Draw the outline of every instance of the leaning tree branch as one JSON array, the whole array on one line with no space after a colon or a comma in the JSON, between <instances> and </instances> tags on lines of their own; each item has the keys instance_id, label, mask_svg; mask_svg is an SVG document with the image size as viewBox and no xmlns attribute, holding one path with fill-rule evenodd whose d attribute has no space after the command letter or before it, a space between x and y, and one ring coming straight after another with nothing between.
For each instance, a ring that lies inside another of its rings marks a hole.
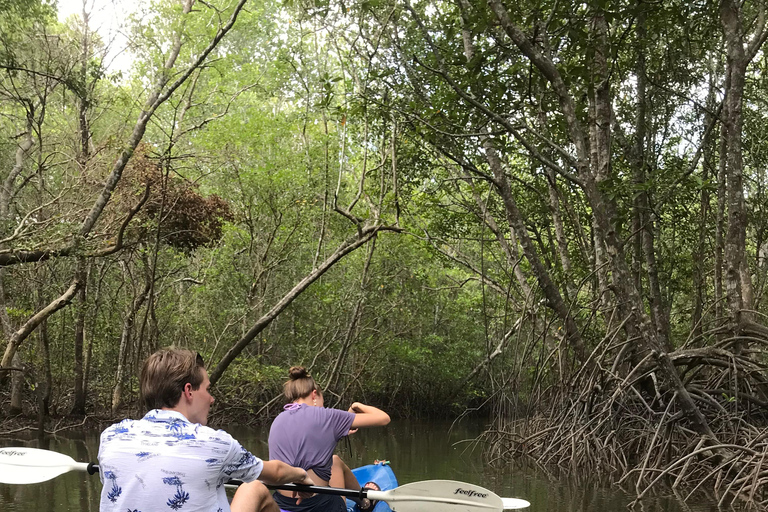
<instances>
[{"instance_id":1,"label":"leaning tree branch","mask_svg":"<svg viewBox=\"0 0 768 512\"><path fill-rule=\"evenodd\" d=\"M29 335L37 326L56 312L68 305L82 284L77 273L69 288L59 297L33 316L18 330L10 338L0 365L2 367L9 367L18 347Z\"/></svg>"},{"instance_id":2,"label":"leaning tree branch","mask_svg":"<svg viewBox=\"0 0 768 512\"><path fill-rule=\"evenodd\" d=\"M346 256L377 236L379 232L384 231L402 232L402 229L394 226L368 225L360 229L362 235L355 234L346 240L321 264L306 276L298 283L276 304L268 312L258 319L248 332L229 349L212 372L210 376L211 383L214 384L220 379L224 372L235 359L253 340L263 330L305 290L328 270Z\"/></svg>"}]
</instances>

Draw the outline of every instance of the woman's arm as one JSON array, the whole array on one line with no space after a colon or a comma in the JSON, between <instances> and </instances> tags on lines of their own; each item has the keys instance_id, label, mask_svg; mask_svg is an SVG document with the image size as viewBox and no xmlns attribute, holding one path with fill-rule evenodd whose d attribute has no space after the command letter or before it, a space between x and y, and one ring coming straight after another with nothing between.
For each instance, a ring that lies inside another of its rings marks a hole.
<instances>
[{"instance_id":1,"label":"woman's arm","mask_svg":"<svg viewBox=\"0 0 768 512\"><path fill-rule=\"evenodd\" d=\"M363 404L359 402L354 402L349 409L349 412L356 414L352 424L352 428L384 426L390 422L390 418L388 414L380 409L372 406Z\"/></svg>"}]
</instances>

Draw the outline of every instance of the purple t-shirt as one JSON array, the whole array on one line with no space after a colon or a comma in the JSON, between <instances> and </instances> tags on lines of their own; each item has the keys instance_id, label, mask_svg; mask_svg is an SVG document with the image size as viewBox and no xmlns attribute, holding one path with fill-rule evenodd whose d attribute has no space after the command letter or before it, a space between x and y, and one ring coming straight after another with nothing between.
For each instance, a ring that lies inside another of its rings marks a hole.
<instances>
[{"instance_id":1,"label":"purple t-shirt","mask_svg":"<svg viewBox=\"0 0 768 512\"><path fill-rule=\"evenodd\" d=\"M333 452L339 439L348 434L356 414L341 410L299 404L280 413L271 425L269 437L269 453L270 459L282 461L290 465L307 470L312 469L318 477L326 481L330 480Z\"/></svg>"}]
</instances>

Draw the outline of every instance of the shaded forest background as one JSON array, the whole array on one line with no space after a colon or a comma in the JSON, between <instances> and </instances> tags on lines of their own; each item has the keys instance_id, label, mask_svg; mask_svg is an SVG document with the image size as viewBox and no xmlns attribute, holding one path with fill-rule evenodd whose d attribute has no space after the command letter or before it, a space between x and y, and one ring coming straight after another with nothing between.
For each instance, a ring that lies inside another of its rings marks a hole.
<instances>
[{"instance_id":1,"label":"shaded forest background","mask_svg":"<svg viewBox=\"0 0 768 512\"><path fill-rule=\"evenodd\" d=\"M524 458L541 466L593 470L634 487L639 498L658 485L712 492L724 504L736 499L763 505L766 495L766 289L768 245L766 170L768 159L765 2L530 1L364 2L239 0L146 2L124 23L134 67L128 72L109 71L109 45L89 23L89 10L58 24L53 7L37 0L0 0L0 320L4 332L0 382L3 415L32 417L137 415L137 367L148 352L172 343L199 351L208 362L221 416L255 422L275 406L289 365L304 364L327 390L330 405L361 399L401 417L451 415L474 411L489 416L488 455L494 459Z\"/></svg>"}]
</instances>

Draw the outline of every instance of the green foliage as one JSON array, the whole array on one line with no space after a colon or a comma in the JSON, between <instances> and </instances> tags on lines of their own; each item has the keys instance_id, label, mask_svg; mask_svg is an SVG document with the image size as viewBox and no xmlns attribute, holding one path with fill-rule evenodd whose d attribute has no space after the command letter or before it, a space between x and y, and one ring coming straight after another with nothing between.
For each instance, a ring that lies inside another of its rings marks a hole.
<instances>
[{"instance_id":1,"label":"green foliage","mask_svg":"<svg viewBox=\"0 0 768 512\"><path fill-rule=\"evenodd\" d=\"M22 34L27 30L32 30L35 25L52 23L55 18L55 8L48 0L0 0L0 44L0 64L10 72L15 74L20 59L19 52L23 51L24 41Z\"/></svg>"},{"instance_id":2,"label":"green foliage","mask_svg":"<svg viewBox=\"0 0 768 512\"><path fill-rule=\"evenodd\" d=\"M572 162L574 140L556 90L507 37L486 2L416 2L409 11L402 3L379 0L344 4L334 2L251 2L217 50L156 112L92 236L77 243L76 252L91 254L112 246L149 183L150 196L123 232L122 250L89 260L86 308L70 306L46 322L52 358L46 364L38 337L25 343L23 355L39 377L50 364L57 400L65 403L74 375L72 341L76 317L85 310L92 408L109 409L124 330L130 328L126 351L128 403L135 400L138 364L154 348L172 343L200 350L214 366L237 340L343 243L365 224L398 225L403 235L383 234L332 267L262 331L225 373L218 387L219 401L254 412L278 394L288 366L307 363L340 407L354 399L372 400L399 414L453 414L508 390L521 407L538 392L578 371L573 350L562 343L562 326L509 225L509 212L483 147L486 136L493 141L526 232L591 351L618 321L608 313L614 301L595 260L594 213ZM609 171L597 184L631 268L638 268L643 310L650 311L648 263L633 252L639 198L648 198L644 213L655 237L655 257L673 342L680 346L689 336L697 263L704 263L706 301L713 306L717 193L717 146L709 145L706 165L692 163L703 128L702 91L722 86L718 12L714 3L560 2L546 0L518 4L508 14L531 42L552 55L586 133L595 119L591 101L602 82L594 67L600 46L592 26L598 16L605 16L613 127ZM150 2L132 17L133 70L124 80L108 72L99 58L104 43L95 37L89 57L82 59L80 24L59 25L46 2L0 0L2 86L0 160L0 179L9 176L25 133L34 134L34 146L25 158L7 214L0 221L0 240L12 233L29 212L31 220L0 251L59 247L72 241L122 148L154 82L173 82L203 50L232 10L232 2L196 3L193 12L184 16L179 2ZM749 263L761 290L765 282L766 205L765 61L751 67L745 106L745 165ZM54 257L38 264L12 267L2 274L9 318L16 328L68 288L76 261ZM641 179L632 140L637 132L637 64L644 55L648 85L645 144ZM83 164L80 109L83 104L90 131L89 154ZM176 38L183 42L174 68L163 69ZM645 38L635 32L640 18L645 19ZM500 343L502 354L485 364Z\"/></svg>"}]
</instances>

